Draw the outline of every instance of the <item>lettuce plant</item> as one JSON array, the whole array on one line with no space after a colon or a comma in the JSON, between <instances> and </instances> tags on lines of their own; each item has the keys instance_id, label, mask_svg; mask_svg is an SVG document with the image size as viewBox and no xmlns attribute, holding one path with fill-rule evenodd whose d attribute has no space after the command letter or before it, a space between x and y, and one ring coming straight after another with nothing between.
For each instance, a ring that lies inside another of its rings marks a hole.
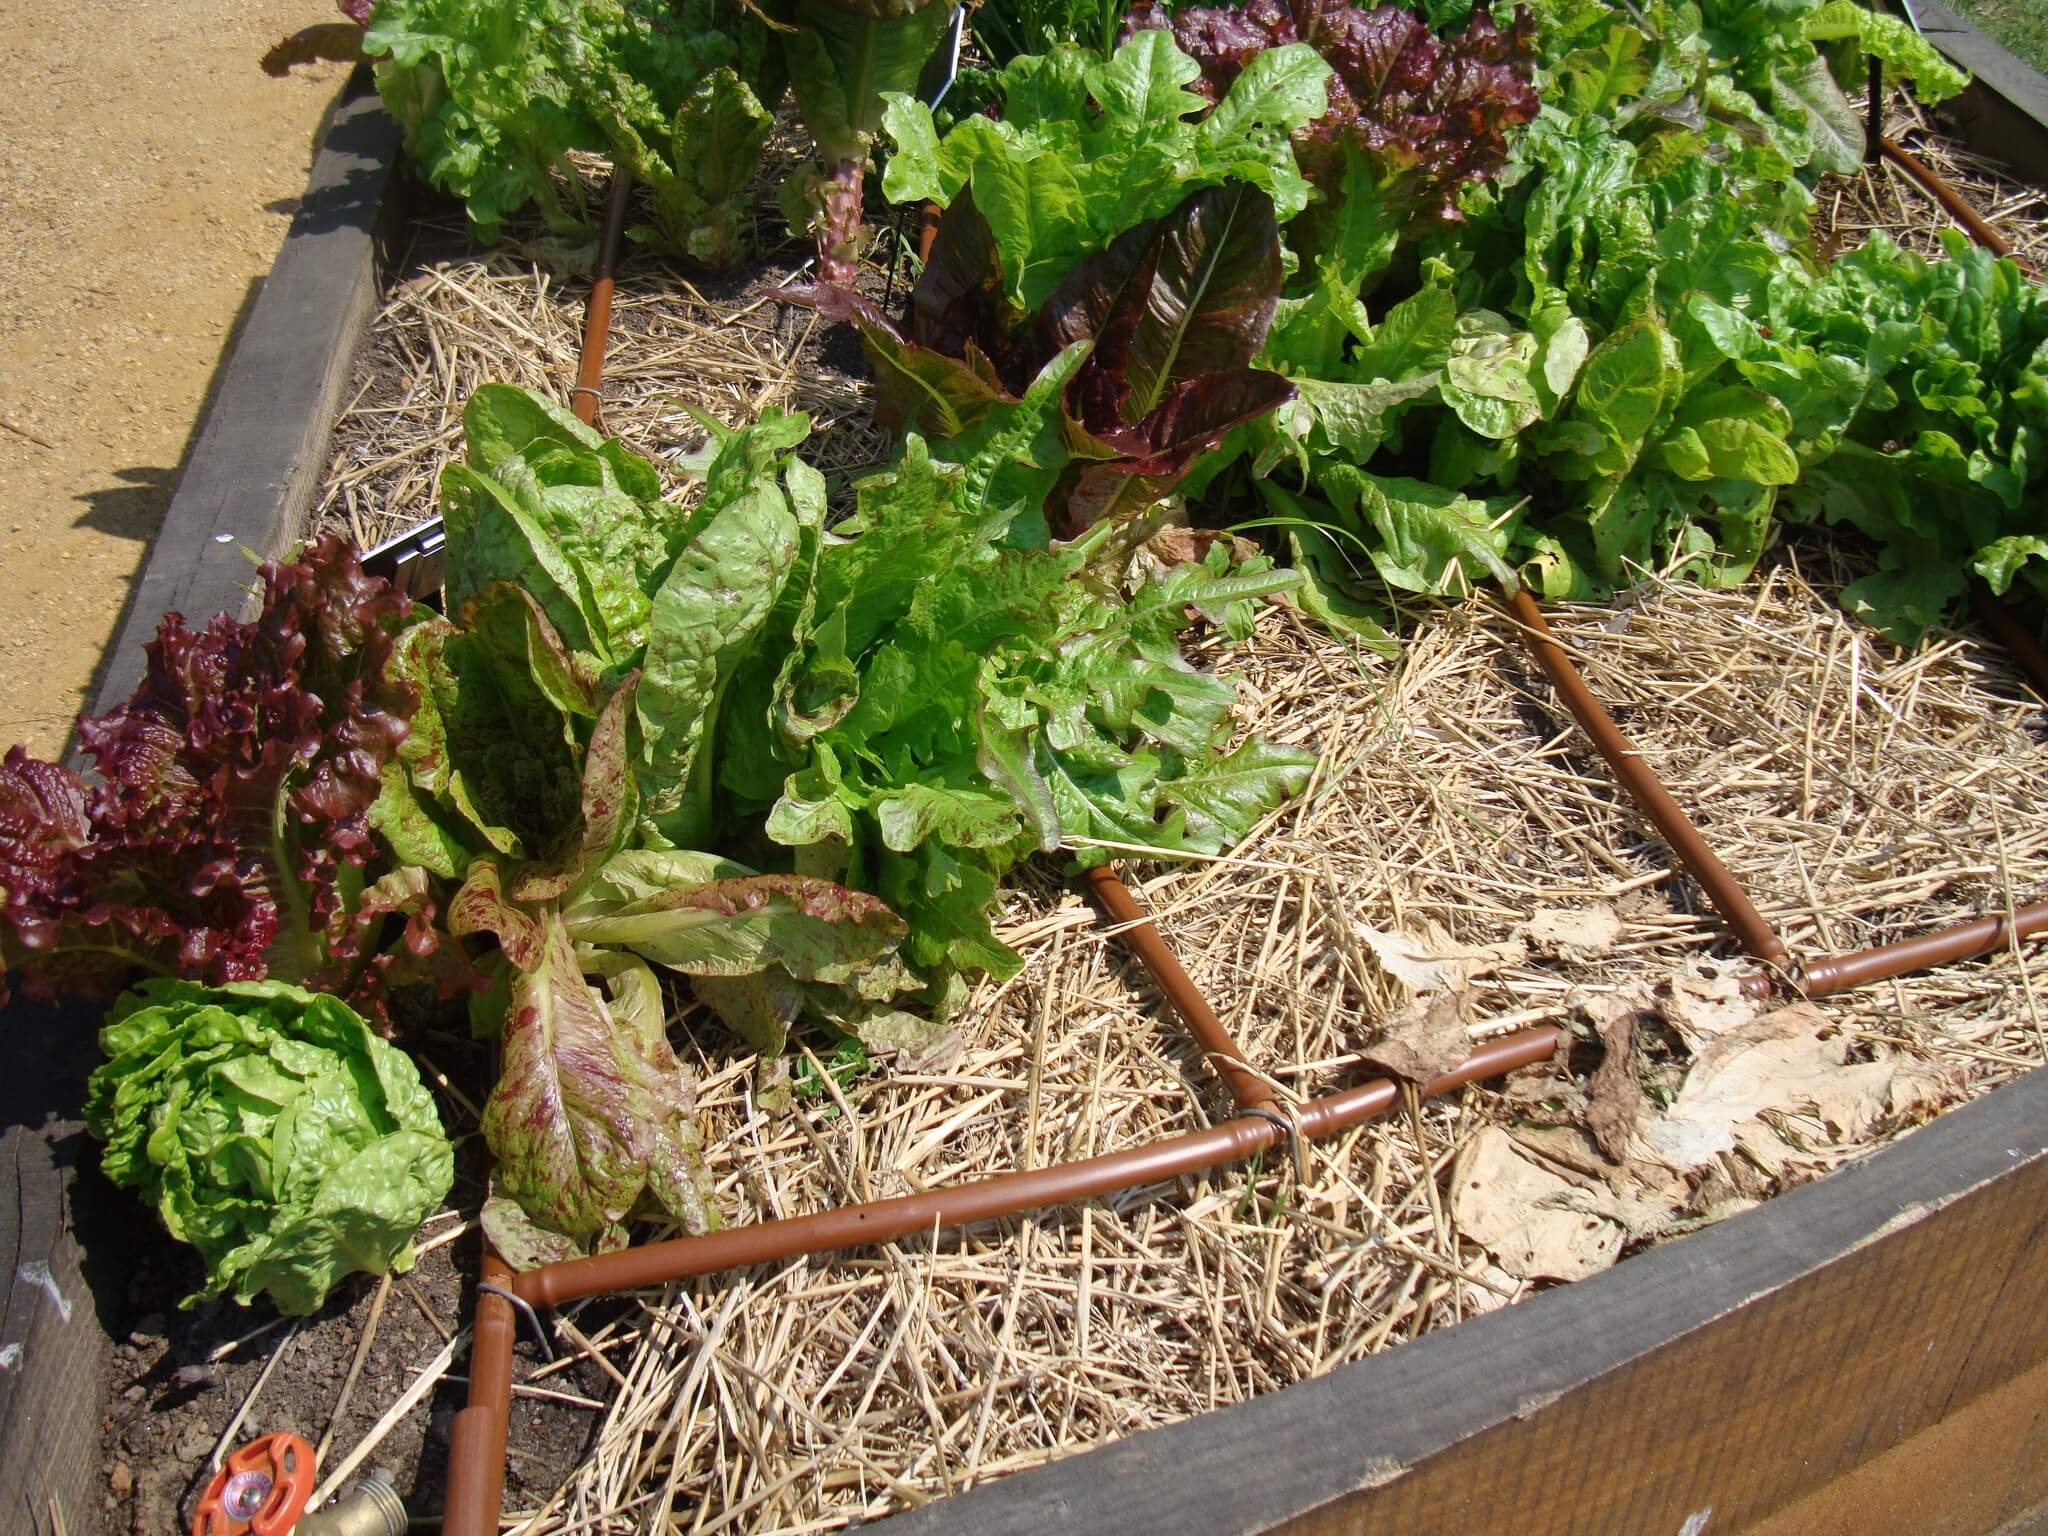
<instances>
[{"instance_id":1,"label":"lettuce plant","mask_svg":"<svg viewBox=\"0 0 2048 1536\"><path fill-rule=\"evenodd\" d=\"M2037 300L2015 274L1981 254L1930 267L1876 242L1827 271L1810 235L1811 182L1861 165L1862 127L1839 82L1858 82L1865 50L1937 100L1961 80L1905 26L1844 0L1709 0L1617 11L1602 0L1545 0L1500 28L1479 8L1440 38L1401 10L1254 4L1134 13L1134 26L1168 26L1204 71L1196 89L1218 97L1274 43L1306 38L1334 65L1329 111L1293 139L1319 200L1282 229L1294 266L1256 365L1288 379L1293 396L1206 455L1184 487L1233 508L1256 496L1304 575L1303 604L1368 641L1382 638L1369 599L1385 589L1441 593L1481 579L1526 580L1547 596L1593 598L1651 566L1718 583L1742 579L1767 547L1779 517L1851 523L1879 539L1884 569L1850 593L1850 604L1903 638L1930 623L1973 567L1997 586L2039 570L2039 531L2017 510L2042 461L2035 447Z\"/></svg>"},{"instance_id":2,"label":"lettuce plant","mask_svg":"<svg viewBox=\"0 0 2048 1536\"><path fill-rule=\"evenodd\" d=\"M314 1313L337 1281L354 1271L380 1274L412 1268L414 1231L448 1194L453 1180L453 1152L414 1064L339 1000L272 980L207 987L186 981L154 980L120 999L100 1036L108 1060L91 1076L84 1113L88 1129L106 1145L101 1164L114 1183L140 1190L174 1238L194 1245L207 1267L206 1284L186 1304L228 1293L244 1305L262 1293L289 1316Z\"/></svg>"},{"instance_id":3,"label":"lettuce plant","mask_svg":"<svg viewBox=\"0 0 2048 1536\"><path fill-rule=\"evenodd\" d=\"M862 339L877 376L878 418L890 424L952 434L975 425L994 401L1015 402L1059 354L1079 342L1089 349L1061 396L1071 466L1052 495L1058 533L1069 537L1104 519L1127 519L1170 492L1203 450L1213 448L1229 430L1292 399L1293 387L1277 374L1252 368L1274 314L1282 277L1281 249L1271 199L1257 187L1237 182L1193 192L1166 216L1136 225L1073 268L1034 315L1009 306L995 241L968 188L961 189L914 294L908 337L872 310L861 315Z\"/></svg>"},{"instance_id":4,"label":"lettuce plant","mask_svg":"<svg viewBox=\"0 0 2048 1536\"><path fill-rule=\"evenodd\" d=\"M1176 638L1198 619L1247 623L1249 605L1295 584L1262 562L1231 570L1223 548L1143 582L1128 598L1078 579L1092 543L1046 548L1042 508L1058 468L1062 395L1088 356L1085 342L1067 346L1015 400L991 403L974 429L946 444L942 462L913 434L896 469L861 485L855 518L821 544L785 659L739 718L752 738L735 740L720 782L741 804L769 802L765 832L821 870L884 897L909 926L901 951L940 1013L958 1004L965 974L1011 975L1020 962L989 927L1002 876L1024 856L1061 849L1087 863L1106 858L1100 839L1171 853L1218 851L1244 836L1261 815L1306 783L1313 756L1252 737L1230 750L1233 689L1182 660Z\"/></svg>"},{"instance_id":5,"label":"lettuce plant","mask_svg":"<svg viewBox=\"0 0 2048 1536\"><path fill-rule=\"evenodd\" d=\"M806 229L816 241L816 279L810 286L787 295L815 305L829 319L848 319L856 275L865 167L882 126L885 104L892 95L913 90L951 15L952 7L937 0L783 0L773 9L784 30L778 35L796 102L816 146L817 164L791 178L782 192L791 227Z\"/></svg>"},{"instance_id":6,"label":"lettuce plant","mask_svg":"<svg viewBox=\"0 0 2048 1536\"><path fill-rule=\"evenodd\" d=\"M1001 116L969 116L941 136L929 109L906 96L890 99L883 119L894 147L883 183L893 201L933 201L946 208L967 193L988 230L1002 300L1026 314L1040 309L1071 270L1131 227L1170 214L1192 191L1237 181L1264 192L1282 223L1306 208L1311 191L1297 170L1288 136L1323 113L1330 69L1304 44L1262 53L1214 106L1191 88L1201 72L1164 31L1141 31L1105 59L1072 47L1013 60L1000 77Z\"/></svg>"},{"instance_id":7,"label":"lettuce plant","mask_svg":"<svg viewBox=\"0 0 2048 1536\"><path fill-rule=\"evenodd\" d=\"M407 153L429 183L465 201L472 230L483 240L495 239L508 216L537 207L553 240L584 250L597 233L567 155L576 150L607 153L651 190L654 218L629 232L667 252L716 267L736 263L748 249L747 194L785 77L760 17L732 0L683 0L664 6L641 0L378 0L363 39L385 105L405 131Z\"/></svg>"},{"instance_id":8,"label":"lettuce plant","mask_svg":"<svg viewBox=\"0 0 2048 1536\"><path fill-rule=\"evenodd\" d=\"M1504 32L1480 6L1457 33L1439 38L1424 20L1399 5L1365 7L1322 0L1253 0L1242 6L1192 6L1170 12L1156 0L1140 0L1129 12L1128 29L1170 29L1179 47L1200 66L1199 94L1219 103L1248 67L1271 48L1307 43L1332 67L1326 110L1294 134L1302 169L1330 199L1342 195L1348 157L1366 155L1375 163L1377 191L1404 215L1457 220L1462 189L1496 175L1506 158L1508 133L1534 118L1538 103L1532 80L1534 21L1524 8Z\"/></svg>"},{"instance_id":9,"label":"lettuce plant","mask_svg":"<svg viewBox=\"0 0 2048 1536\"><path fill-rule=\"evenodd\" d=\"M814 547L823 523L822 482L785 453L807 424L776 416L749 432L726 434L703 467L703 492L689 508L662 499L653 467L536 397L497 385L477 392L466 411L470 458L443 474L451 620L425 620L402 636L390 669L417 692L420 706L377 825L398 857L458 886L445 915L451 935L492 940L491 985L472 1011L503 1038L503 1070L484 1108L484 1133L498 1164L485 1222L501 1252L527 1263L621 1241L628 1216L660 1213L697 1232L716 1222L701 1167L691 1084L668 1043L660 969L691 979L706 1002L768 1053L800 1010L813 1012L877 1045L914 1049L939 1031L886 1005L910 978L888 962L905 928L880 900L798 872L765 873L696 848L713 834L711 794L723 694L755 657L801 553ZM772 981L807 993L773 1019L753 1004Z\"/></svg>"},{"instance_id":10,"label":"lettuce plant","mask_svg":"<svg viewBox=\"0 0 2048 1536\"><path fill-rule=\"evenodd\" d=\"M400 876L365 885L363 872L376 853L371 816L418 699L385 672L396 634L411 617L406 597L364 571L346 543L330 535L308 545L296 559L262 567L263 608L249 623L222 614L196 632L177 613L164 616L135 696L106 715L79 721L80 738L102 781L96 786L14 749L0 770L0 969L19 968L32 991L112 991L131 970L219 983L276 977L341 992L383 1023L386 993L401 981L431 979L449 990L461 984L464 963L435 940L429 890ZM385 946L383 919L394 911L408 916L402 937Z\"/></svg>"}]
</instances>

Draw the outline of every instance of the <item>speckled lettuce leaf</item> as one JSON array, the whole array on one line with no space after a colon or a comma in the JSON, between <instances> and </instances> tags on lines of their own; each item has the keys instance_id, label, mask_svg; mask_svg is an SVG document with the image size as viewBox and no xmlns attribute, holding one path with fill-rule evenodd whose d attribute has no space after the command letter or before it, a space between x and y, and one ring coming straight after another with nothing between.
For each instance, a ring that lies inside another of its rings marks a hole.
<instances>
[{"instance_id":1,"label":"speckled lettuce leaf","mask_svg":"<svg viewBox=\"0 0 2048 1536\"><path fill-rule=\"evenodd\" d=\"M751 874L666 889L632 902L612 903L586 896L565 920L568 933L579 944L629 950L653 962L691 975L744 975L776 965L802 980L842 982L893 949L904 933L904 925L881 900L822 879L792 874Z\"/></svg>"},{"instance_id":2,"label":"speckled lettuce leaf","mask_svg":"<svg viewBox=\"0 0 2048 1536\"><path fill-rule=\"evenodd\" d=\"M717 1224L702 1163L693 1086L671 1050L659 1019L644 1006L644 983L630 991L618 1009L586 981L573 942L558 916L543 917L529 966L517 968L511 980L500 1076L484 1109L483 1130L497 1162L496 1191L517 1204L534 1225L581 1245L604 1245L635 1211L664 1212L692 1233Z\"/></svg>"},{"instance_id":3,"label":"speckled lettuce leaf","mask_svg":"<svg viewBox=\"0 0 2048 1536\"><path fill-rule=\"evenodd\" d=\"M773 452L749 452L750 431L723 448L707 477L721 492L711 515L676 559L654 597L636 716L642 738L645 813L664 842L683 847L703 845L712 835L710 795L715 776L704 745L714 734L723 692L759 642L809 535L823 527L824 497L821 477L800 462Z\"/></svg>"}]
</instances>

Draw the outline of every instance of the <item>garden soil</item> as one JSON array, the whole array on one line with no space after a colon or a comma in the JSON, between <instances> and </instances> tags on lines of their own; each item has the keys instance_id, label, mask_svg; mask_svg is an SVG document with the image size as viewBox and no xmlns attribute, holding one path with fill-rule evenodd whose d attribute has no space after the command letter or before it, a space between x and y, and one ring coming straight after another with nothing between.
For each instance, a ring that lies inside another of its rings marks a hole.
<instances>
[{"instance_id":1,"label":"garden soil","mask_svg":"<svg viewBox=\"0 0 2048 1536\"><path fill-rule=\"evenodd\" d=\"M256 65L265 47L289 31L334 17L325 0L87 0L63 6L0 0L0 330L0 720L0 752L16 740L45 757L62 752L77 713L90 702L100 660L168 503L227 350L277 252L305 184L321 126L347 68L328 63L273 81Z\"/></svg>"}]
</instances>

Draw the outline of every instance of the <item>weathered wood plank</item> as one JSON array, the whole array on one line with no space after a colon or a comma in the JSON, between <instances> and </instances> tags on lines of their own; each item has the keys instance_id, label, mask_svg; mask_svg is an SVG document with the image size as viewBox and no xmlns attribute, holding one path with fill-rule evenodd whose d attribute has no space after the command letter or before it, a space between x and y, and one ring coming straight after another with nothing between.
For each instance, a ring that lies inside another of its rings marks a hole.
<instances>
[{"instance_id":1,"label":"weathered wood plank","mask_svg":"<svg viewBox=\"0 0 2048 1536\"><path fill-rule=\"evenodd\" d=\"M1929 42L1975 78L1963 94L1940 109L1977 151L1999 160L2032 181L2048 182L2048 79L1984 34L1939 0L1914 0L1914 11Z\"/></svg>"}]
</instances>

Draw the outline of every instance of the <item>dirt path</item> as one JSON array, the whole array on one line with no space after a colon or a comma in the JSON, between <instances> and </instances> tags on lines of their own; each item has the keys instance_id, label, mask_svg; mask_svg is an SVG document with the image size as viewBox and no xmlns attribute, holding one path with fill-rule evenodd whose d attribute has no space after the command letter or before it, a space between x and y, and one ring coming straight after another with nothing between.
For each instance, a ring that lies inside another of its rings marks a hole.
<instances>
[{"instance_id":1,"label":"dirt path","mask_svg":"<svg viewBox=\"0 0 2048 1536\"><path fill-rule=\"evenodd\" d=\"M168 4L94 0L59 7L0 0L0 350L0 750L18 739L45 756L61 750L163 511L231 330L273 259L305 183L318 127L346 70L335 64L271 81L255 62L277 36L333 15L323 0L174 0Z\"/></svg>"}]
</instances>

